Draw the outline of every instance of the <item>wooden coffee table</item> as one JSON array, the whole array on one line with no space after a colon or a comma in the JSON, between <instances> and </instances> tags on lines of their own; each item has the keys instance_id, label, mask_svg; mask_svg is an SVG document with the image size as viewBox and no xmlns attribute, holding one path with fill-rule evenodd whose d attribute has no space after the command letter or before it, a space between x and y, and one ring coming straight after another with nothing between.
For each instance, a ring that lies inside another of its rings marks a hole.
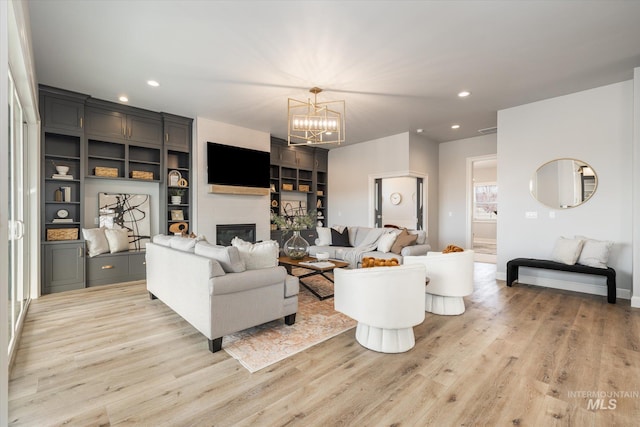
<instances>
[{"instance_id":1,"label":"wooden coffee table","mask_svg":"<svg viewBox=\"0 0 640 427\"><path fill-rule=\"evenodd\" d=\"M320 262L316 258L307 256L299 260L294 260L287 256L278 257L279 265L284 266L289 274L293 275L291 270L295 267L311 270L311 272L298 276L300 283L319 299L322 300L333 297L333 294L327 295L321 295L301 279L316 275L320 275L332 283L334 282L332 278L326 275L326 273L331 272L336 268L342 268L347 267L349 263L337 260L328 260L328 262L334 265L325 266L310 264L300 264L303 263L316 263Z\"/></svg>"}]
</instances>

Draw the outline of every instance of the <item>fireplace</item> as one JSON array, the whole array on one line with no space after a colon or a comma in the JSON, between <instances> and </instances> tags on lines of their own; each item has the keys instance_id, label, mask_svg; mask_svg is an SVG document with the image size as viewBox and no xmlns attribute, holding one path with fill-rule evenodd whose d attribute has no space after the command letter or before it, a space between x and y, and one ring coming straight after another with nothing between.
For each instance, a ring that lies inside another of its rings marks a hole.
<instances>
[{"instance_id":1,"label":"fireplace","mask_svg":"<svg viewBox=\"0 0 640 427\"><path fill-rule=\"evenodd\" d=\"M256 239L256 224L222 224L220 225L216 225L216 244L226 246L230 246L232 238L237 237L248 242L255 243Z\"/></svg>"}]
</instances>

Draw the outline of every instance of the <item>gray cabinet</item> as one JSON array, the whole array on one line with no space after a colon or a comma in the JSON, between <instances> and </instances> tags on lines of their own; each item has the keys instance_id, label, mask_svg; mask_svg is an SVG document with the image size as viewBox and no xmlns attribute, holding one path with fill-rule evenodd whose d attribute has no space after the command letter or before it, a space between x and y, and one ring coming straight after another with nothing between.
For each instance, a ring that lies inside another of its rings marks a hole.
<instances>
[{"instance_id":1,"label":"gray cabinet","mask_svg":"<svg viewBox=\"0 0 640 427\"><path fill-rule=\"evenodd\" d=\"M322 172L328 172L328 150L324 149L316 148L315 151L315 161L314 165L316 170Z\"/></svg>"},{"instance_id":2,"label":"gray cabinet","mask_svg":"<svg viewBox=\"0 0 640 427\"><path fill-rule=\"evenodd\" d=\"M107 141L129 141L162 146L163 133L162 121L159 114L128 113L121 109L105 108L98 106L88 106L86 109L86 132L88 136L94 139L104 139Z\"/></svg>"},{"instance_id":3,"label":"gray cabinet","mask_svg":"<svg viewBox=\"0 0 640 427\"><path fill-rule=\"evenodd\" d=\"M84 119L84 103L50 96L44 96L44 126L68 131L82 131Z\"/></svg>"},{"instance_id":4,"label":"gray cabinet","mask_svg":"<svg viewBox=\"0 0 640 427\"><path fill-rule=\"evenodd\" d=\"M140 280L144 280L146 276L145 251L128 251L111 254L105 254L96 256L91 258L87 258L87 287L116 283L126 282Z\"/></svg>"},{"instance_id":5,"label":"gray cabinet","mask_svg":"<svg viewBox=\"0 0 640 427\"><path fill-rule=\"evenodd\" d=\"M84 288L85 280L85 244L81 241L76 241L72 242L60 242L44 244L43 249L44 254L43 261L43 274L42 293L47 294L57 292Z\"/></svg>"},{"instance_id":6,"label":"gray cabinet","mask_svg":"<svg viewBox=\"0 0 640 427\"><path fill-rule=\"evenodd\" d=\"M301 150L297 150L296 155L297 166L299 169L303 169L311 171L314 169L314 152L312 151Z\"/></svg>"},{"instance_id":7,"label":"gray cabinet","mask_svg":"<svg viewBox=\"0 0 640 427\"><path fill-rule=\"evenodd\" d=\"M192 119L175 116L163 113L164 125L164 142L165 146L177 150L188 152L190 151L191 143L191 135Z\"/></svg>"}]
</instances>

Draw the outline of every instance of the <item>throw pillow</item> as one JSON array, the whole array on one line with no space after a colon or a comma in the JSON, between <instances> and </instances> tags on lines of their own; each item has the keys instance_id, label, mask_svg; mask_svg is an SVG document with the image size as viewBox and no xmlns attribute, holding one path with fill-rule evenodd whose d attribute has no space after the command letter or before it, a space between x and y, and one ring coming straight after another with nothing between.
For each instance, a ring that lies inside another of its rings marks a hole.
<instances>
[{"instance_id":1,"label":"throw pillow","mask_svg":"<svg viewBox=\"0 0 640 427\"><path fill-rule=\"evenodd\" d=\"M246 270L245 264L240 255L240 253L237 247L231 246L227 247L218 245L214 245L207 242L198 242L195 246L195 254L216 260L226 273L238 273Z\"/></svg>"},{"instance_id":2,"label":"throw pillow","mask_svg":"<svg viewBox=\"0 0 640 427\"><path fill-rule=\"evenodd\" d=\"M317 230L318 237L316 240L316 245L321 246L330 246L332 242L331 237L331 229L327 227L316 227L316 232Z\"/></svg>"},{"instance_id":3,"label":"throw pillow","mask_svg":"<svg viewBox=\"0 0 640 427\"><path fill-rule=\"evenodd\" d=\"M177 236L173 236L170 241L170 247L179 250L187 252L193 252L198 239L194 239L187 237Z\"/></svg>"},{"instance_id":4,"label":"throw pillow","mask_svg":"<svg viewBox=\"0 0 640 427\"><path fill-rule=\"evenodd\" d=\"M407 230L403 229L400 234L396 238L396 239L391 248L391 253L401 254L401 252L404 247L414 245L416 241L418 236L416 235L409 234Z\"/></svg>"},{"instance_id":5,"label":"throw pillow","mask_svg":"<svg viewBox=\"0 0 640 427\"><path fill-rule=\"evenodd\" d=\"M278 265L279 247L278 242L271 240L260 242L254 244L235 237L231 242L232 246L237 248L245 264L247 270L253 270L274 267Z\"/></svg>"},{"instance_id":6,"label":"throw pillow","mask_svg":"<svg viewBox=\"0 0 640 427\"><path fill-rule=\"evenodd\" d=\"M599 268L608 268L607 264L611 248L614 242L610 241L603 241L592 239L582 236L576 236L576 238L584 240L584 244L577 263L588 266Z\"/></svg>"},{"instance_id":7,"label":"throw pillow","mask_svg":"<svg viewBox=\"0 0 640 427\"><path fill-rule=\"evenodd\" d=\"M349 230L346 226L341 233L334 228L331 228L331 246L351 247L349 240Z\"/></svg>"},{"instance_id":8,"label":"throw pillow","mask_svg":"<svg viewBox=\"0 0 640 427\"><path fill-rule=\"evenodd\" d=\"M416 244L421 245L426 243L427 241L427 235L425 230L412 230L408 233L417 235L417 237Z\"/></svg>"},{"instance_id":9,"label":"throw pillow","mask_svg":"<svg viewBox=\"0 0 640 427\"><path fill-rule=\"evenodd\" d=\"M381 252L386 253L390 252L392 247L396 240L397 236L396 232L387 232L380 237L378 241L377 250Z\"/></svg>"},{"instance_id":10,"label":"throw pillow","mask_svg":"<svg viewBox=\"0 0 640 427\"><path fill-rule=\"evenodd\" d=\"M125 251L129 251L129 242L128 231L124 229L105 229L105 235L109 245L110 252L113 253Z\"/></svg>"},{"instance_id":11,"label":"throw pillow","mask_svg":"<svg viewBox=\"0 0 640 427\"><path fill-rule=\"evenodd\" d=\"M570 265L574 265L578 259L584 243L584 240L580 239L568 239L560 236L556 241L551 257L552 260L555 261Z\"/></svg>"},{"instance_id":12,"label":"throw pillow","mask_svg":"<svg viewBox=\"0 0 640 427\"><path fill-rule=\"evenodd\" d=\"M85 229L83 227L82 232L83 236L86 242L89 257L93 257L97 255L109 252L109 244L106 238L105 232L105 228L101 228Z\"/></svg>"}]
</instances>

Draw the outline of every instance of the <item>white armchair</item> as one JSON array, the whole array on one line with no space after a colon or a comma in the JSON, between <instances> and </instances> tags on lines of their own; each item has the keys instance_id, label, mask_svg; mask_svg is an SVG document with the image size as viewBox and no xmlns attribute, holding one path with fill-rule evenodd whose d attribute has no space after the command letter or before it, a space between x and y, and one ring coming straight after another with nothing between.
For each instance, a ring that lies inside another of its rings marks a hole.
<instances>
[{"instance_id":1,"label":"white armchair","mask_svg":"<svg viewBox=\"0 0 640 427\"><path fill-rule=\"evenodd\" d=\"M423 265L401 265L392 267L380 267L356 269L334 269L334 301L335 309L358 321L356 332L356 339L362 346L375 351L386 353L395 353L406 352L415 346L413 326L421 324L425 317L424 296L426 273Z\"/></svg>"},{"instance_id":2,"label":"white armchair","mask_svg":"<svg viewBox=\"0 0 640 427\"><path fill-rule=\"evenodd\" d=\"M472 294L474 289L474 250L466 250L452 253L430 252L425 256L406 256L403 261L404 265L420 264L425 266L429 283L426 288L425 299L425 307L428 312L441 315L458 315L464 313L465 307L463 297Z\"/></svg>"}]
</instances>

